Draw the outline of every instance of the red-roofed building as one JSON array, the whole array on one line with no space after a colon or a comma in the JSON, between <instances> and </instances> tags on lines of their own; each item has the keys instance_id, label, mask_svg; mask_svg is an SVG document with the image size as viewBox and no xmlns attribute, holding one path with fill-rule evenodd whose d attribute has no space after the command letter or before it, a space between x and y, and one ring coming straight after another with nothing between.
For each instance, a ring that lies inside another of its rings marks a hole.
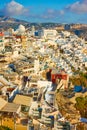
<instances>
[{"instance_id":1,"label":"red-roofed building","mask_svg":"<svg viewBox=\"0 0 87 130\"><path fill-rule=\"evenodd\" d=\"M0 37L3 37L4 35L4 33L2 32L0 32Z\"/></svg>"},{"instance_id":2,"label":"red-roofed building","mask_svg":"<svg viewBox=\"0 0 87 130\"><path fill-rule=\"evenodd\" d=\"M60 79L67 80L67 73L66 75L65 71L62 71L58 72L57 70L53 70L51 73L51 81L54 83L56 83L56 79Z\"/></svg>"}]
</instances>

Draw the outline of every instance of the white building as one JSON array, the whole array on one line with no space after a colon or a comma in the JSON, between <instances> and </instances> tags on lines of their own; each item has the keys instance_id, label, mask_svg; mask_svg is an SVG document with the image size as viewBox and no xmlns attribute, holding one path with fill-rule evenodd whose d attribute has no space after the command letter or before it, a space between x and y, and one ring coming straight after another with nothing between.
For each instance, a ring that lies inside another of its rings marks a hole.
<instances>
[{"instance_id":1,"label":"white building","mask_svg":"<svg viewBox=\"0 0 87 130\"><path fill-rule=\"evenodd\" d=\"M38 73L40 68L39 64L39 60L35 60L34 63L34 69L35 73Z\"/></svg>"},{"instance_id":2,"label":"white building","mask_svg":"<svg viewBox=\"0 0 87 130\"><path fill-rule=\"evenodd\" d=\"M4 35L1 31L0 34L0 51L4 50Z\"/></svg>"},{"instance_id":3,"label":"white building","mask_svg":"<svg viewBox=\"0 0 87 130\"><path fill-rule=\"evenodd\" d=\"M43 32L42 37L49 39L51 38L51 39L57 36L57 31L56 30L44 29L41 31Z\"/></svg>"}]
</instances>

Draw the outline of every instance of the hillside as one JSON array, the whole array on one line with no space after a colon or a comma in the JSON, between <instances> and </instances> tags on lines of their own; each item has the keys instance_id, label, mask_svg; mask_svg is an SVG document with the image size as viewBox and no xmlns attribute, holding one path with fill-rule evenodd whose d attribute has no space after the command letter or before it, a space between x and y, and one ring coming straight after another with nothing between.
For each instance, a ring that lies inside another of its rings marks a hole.
<instances>
[{"instance_id":1,"label":"hillside","mask_svg":"<svg viewBox=\"0 0 87 130\"><path fill-rule=\"evenodd\" d=\"M79 29L71 29L71 32L73 32L78 36L84 38L87 42L87 27L83 28L85 27L83 27Z\"/></svg>"},{"instance_id":2,"label":"hillside","mask_svg":"<svg viewBox=\"0 0 87 130\"><path fill-rule=\"evenodd\" d=\"M14 28L14 29L18 27L18 25L23 24L21 25L28 26L29 26L29 22L22 20L17 19L6 16L0 16L0 28L6 29L10 28Z\"/></svg>"},{"instance_id":3,"label":"hillside","mask_svg":"<svg viewBox=\"0 0 87 130\"><path fill-rule=\"evenodd\" d=\"M85 105L86 104L81 104L85 102L80 102L79 102L79 106L77 103L79 109L76 109L75 105L76 103L76 99L78 99L80 101L84 98L85 99L86 98L87 99L86 97L87 96L87 92L85 93L76 93L74 94L73 92L69 91L66 92L62 91L60 93L59 91L56 95L56 100L59 110L64 117L69 120L72 124L77 123L79 122L79 118L82 117L85 117L87 114L87 110L85 113L83 112ZM81 111L81 106L83 106L82 110ZM71 95L71 99L70 97ZM86 103L87 101L86 99ZM83 115L84 113L84 116Z\"/></svg>"}]
</instances>

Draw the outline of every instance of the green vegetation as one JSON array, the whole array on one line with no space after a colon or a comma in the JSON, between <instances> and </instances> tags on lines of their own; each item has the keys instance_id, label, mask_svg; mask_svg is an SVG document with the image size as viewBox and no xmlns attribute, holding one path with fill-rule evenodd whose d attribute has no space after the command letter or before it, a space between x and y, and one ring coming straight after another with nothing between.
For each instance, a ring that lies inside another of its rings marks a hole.
<instances>
[{"instance_id":1,"label":"green vegetation","mask_svg":"<svg viewBox=\"0 0 87 130\"><path fill-rule=\"evenodd\" d=\"M63 55L64 51L63 49L62 49L60 49L60 53L62 53Z\"/></svg>"},{"instance_id":2,"label":"green vegetation","mask_svg":"<svg viewBox=\"0 0 87 130\"><path fill-rule=\"evenodd\" d=\"M75 76L70 77L70 81L71 81L73 85L78 85L79 86L80 85L84 87L87 87L87 73L79 72L78 77L77 75Z\"/></svg>"},{"instance_id":3,"label":"green vegetation","mask_svg":"<svg viewBox=\"0 0 87 130\"><path fill-rule=\"evenodd\" d=\"M84 128L84 124L82 123L78 123L77 126L77 130L86 130Z\"/></svg>"},{"instance_id":4,"label":"green vegetation","mask_svg":"<svg viewBox=\"0 0 87 130\"><path fill-rule=\"evenodd\" d=\"M0 126L0 130L13 130L8 127L4 126Z\"/></svg>"},{"instance_id":5,"label":"green vegetation","mask_svg":"<svg viewBox=\"0 0 87 130\"><path fill-rule=\"evenodd\" d=\"M82 117L87 118L87 96L83 97L78 97L76 98L76 102L75 106L76 108L79 112L81 116Z\"/></svg>"}]
</instances>

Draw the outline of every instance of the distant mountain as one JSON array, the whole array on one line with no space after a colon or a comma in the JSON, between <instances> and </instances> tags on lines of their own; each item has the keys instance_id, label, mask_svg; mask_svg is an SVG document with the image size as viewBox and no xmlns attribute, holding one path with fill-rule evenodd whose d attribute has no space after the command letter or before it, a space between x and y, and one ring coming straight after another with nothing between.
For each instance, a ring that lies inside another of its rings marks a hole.
<instances>
[{"instance_id":1,"label":"distant mountain","mask_svg":"<svg viewBox=\"0 0 87 130\"><path fill-rule=\"evenodd\" d=\"M8 16L0 16L0 22L9 22L7 23L12 22L13 23L14 22L18 22L16 23L20 22L29 23L23 20L21 20L14 18L12 18Z\"/></svg>"},{"instance_id":2,"label":"distant mountain","mask_svg":"<svg viewBox=\"0 0 87 130\"><path fill-rule=\"evenodd\" d=\"M14 28L15 29L21 24L25 26L29 26L31 24L28 22L23 20L15 19L17 18L12 18L8 16L0 16L0 28L6 29L10 28Z\"/></svg>"},{"instance_id":3,"label":"distant mountain","mask_svg":"<svg viewBox=\"0 0 87 130\"><path fill-rule=\"evenodd\" d=\"M21 20L7 16L0 16L0 29L4 28L2 29L7 30L9 28L15 28L13 29L19 28L17 27L21 24L24 25L24 26L29 28L30 27L35 26L36 29L41 29L42 27L47 28L54 28L56 26L61 25L58 23L32 23L22 20Z\"/></svg>"}]
</instances>

